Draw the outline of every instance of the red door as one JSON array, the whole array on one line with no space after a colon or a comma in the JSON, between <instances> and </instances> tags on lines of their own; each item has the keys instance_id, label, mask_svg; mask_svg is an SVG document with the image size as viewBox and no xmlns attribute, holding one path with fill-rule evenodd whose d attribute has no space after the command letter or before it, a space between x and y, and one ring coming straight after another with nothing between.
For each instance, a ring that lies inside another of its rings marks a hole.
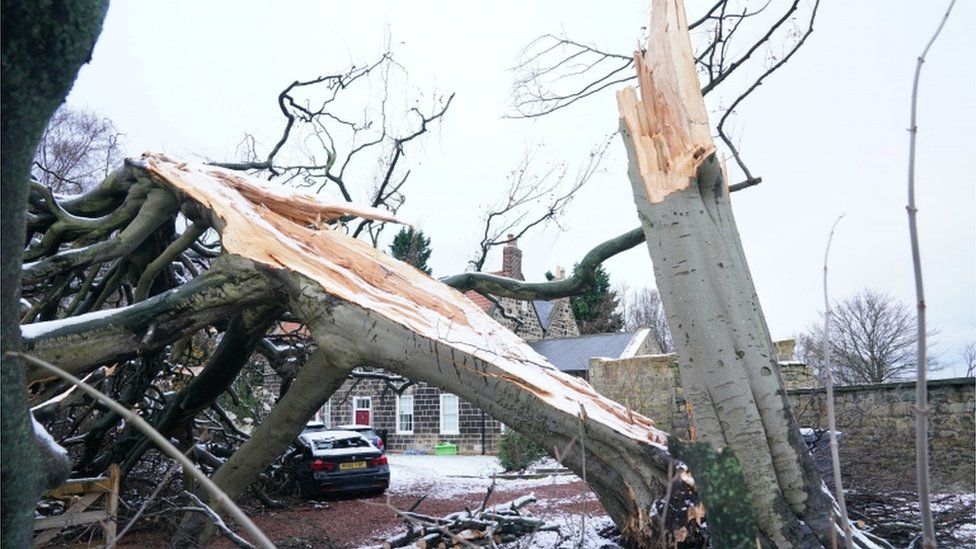
<instances>
[{"instance_id":1,"label":"red door","mask_svg":"<svg viewBox=\"0 0 976 549\"><path fill-rule=\"evenodd\" d=\"M356 410L355 415L355 425L371 425L370 416L370 410L366 409L367 410Z\"/></svg>"},{"instance_id":2,"label":"red door","mask_svg":"<svg viewBox=\"0 0 976 549\"><path fill-rule=\"evenodd\" d=\"M371 425L371 398L367 397L356 397L354 400L354 424L359 425Z\"/></svg>"}]
</instances>

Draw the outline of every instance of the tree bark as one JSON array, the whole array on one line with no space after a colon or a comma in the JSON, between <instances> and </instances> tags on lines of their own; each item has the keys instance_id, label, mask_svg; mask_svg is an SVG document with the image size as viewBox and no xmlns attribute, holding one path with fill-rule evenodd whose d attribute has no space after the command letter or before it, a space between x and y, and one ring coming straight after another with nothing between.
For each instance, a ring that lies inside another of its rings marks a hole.
<instances>
[{"instance_id":1,"label":"tree bark","mask_svg":"<svg viewBox=\"0 0 976 549\"><path fill-rule=\"evenodd\" d=\"M29 191L30 168L35 149L49 118L66 96L81 65L89 60L107 8L107 1L40 0L29 2L4 0L2 4L2 98L0 104L3 114L0 124L0 216L3 236L0 240L0 363L0 430L4 455L0 468L2 518L0 528L3 547L26 547L30 545L34 504L41 492L68 475L68 460L52 458L55 454L39 452L28 412L24 365L20 359L8 358L6 352L20 350L20 337L18 329L21 262L26 233L26 208Z\"/></svg>"},{"instance_id":2,"label":"tree bark","mask_svg":"<svg viewBox=\"0 0 976 549\"><path fill-rule=\"evenodd\" d=\"M299 372L295 381L276 404L269 415L252 433L250 438L214 473L213 480L230 498L237 498L296 440L306 423L342 385L356 364L355 358L340 350L319 347ZM174 541L178 547L199 539L198 545L205 545L214 532L213 528L207 526L199 515L190 513L186 516Z\"/></svg>"},{"instance_id":3,"label":"tree bark","mask_svg":"<svg viewBox=\"0 0 976 549\"><path fill-rule=\"evenodd\" d=\"M128 307L106 311L98 311L62 320L23 325L24 351L52 363L77 376L84 375L101 365L123 360L174 342L205 327L234 316L248 308L276 303L275 291L252 262L232 256L216 259L209 270L184 285ZM27 380L32 382L45 377L38 369L31 369Z\"/></svg>"},{"instance_id":4,"label":"tree bark","mask_svg":"<svg viewBox=\"0 0 976 549\"><path fill-rule=\"evenodd\" d=\"M802 440L778 372L775 353L744 254L730 205L728 184L717 161L695 67L683 7L674 0L654 0L648 53L635 55L641 100L630 87L618 93L623 141L627 149L634 196L679 360L682 386L694 410L694 424L699 437L717 447L732 447L743 467L761 532L778 547L807 547L829 544L832 526L833 501L826 492Z\"/></svg>"},{"instance_id":5,"label":"tree bark","mask_svg":"<svg viewBox=\"0 0 976 549\"><path fill-rule=\"evenodd\" d=\"M647 547L656 543L650 506L666 491L669 458L666 448L666 434L653 427L653 422L596 393L586 382L561 372L458 292L338 230L310 228L291 201L259 199L250 192L255 183L238 174L211 167L198 167L160 156L147 156L140 163L157 180L200 205L197 212L209 224L219 228L224 251L263 265L285 296L287 308L307 325L321 353L329 353L329 361L346 369L359 363L382 367L415 380L427 381L470 402L529 436L582 475L584 462L591 485L626 536ZM345 376L340 372L309 363L276 406L271 416L215 475L215 480L232 495L238 494L296 438L302 426ZM581 426L585 437L585 453L580 447Z\"/></svg>"},{"instance_id":6,"label":"tree bark","mask_svg":"<svg viewBox=\"0 0 976 549\"><path fill-rule=\"evenodd\" d=\"M165 436L178 437L186 432L186 427L200 411L210 406L221 394L227 390L247 363L263 335L279 316L281 308L265 306L248 311L230 320L218 346L209 358L203 371L168 401L166 406L152 421L153 427ZM115 445L110 455L117 459L121 455L128 453L122 463L122 473L128 472L151 446L151 441L141 433L130 431L127 443ZM114 461L106 458L105 463Z\"/></svg>"}]
</instances>

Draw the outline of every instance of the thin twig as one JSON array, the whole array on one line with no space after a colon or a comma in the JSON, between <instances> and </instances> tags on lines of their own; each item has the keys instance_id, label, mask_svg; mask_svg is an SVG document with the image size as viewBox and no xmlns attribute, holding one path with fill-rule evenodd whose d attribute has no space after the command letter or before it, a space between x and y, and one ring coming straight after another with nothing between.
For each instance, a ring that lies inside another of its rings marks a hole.
<instances>
[{"instance_id":1,"label":"thin twig","mask_svg":"<svg viewBox=\"0 0 976 549\"><path fill-rule=\"evenodd\" d=\"M585 436L585 424L587 416L585 408L582 402L578 404L580 409L579 416L579 430L581 453L581 477L582 483L581 493L584 497L580 499L585 499L587 480ZM586 507L581 514L580 538L578 547L582 549L585 547L586 533Z\"/></svg>"},{"instance_id":2,"label":"thin twig","mask_svg":"<svg viewBox=\"0 0 976 549\"><path fill-rule=\"evenodd\" d=\"M246 549L256 549L256 547L232 531L216 511L215 511L198 497L190 491L184 491L184 494L194 501L211 520L218 529L229 539L239 547Z\"/></svg>"},{"instance_id":3,"label":"thin twig","mask_svg":"<svg viewBox=\"0 0 976 549\"><path fill-rule=\"evenodd\" d=\"M917 104L920 75L927 53L941 32L956 1L951 0L947 9L935 32L917 60L912 87L908 185L908 203L907 207L918 311L916 403L916 469L923 536L923 546L927 549L936 547L935 535L930 500L928 441L928 415L926 369L926 351L925 304L916 216L917 210L915 199L915 166L917 127Z\"/></svg>"},{"instance_id":4,"label":"thin twig","mask_svg":"<svg viewBox=\"0 0 976 549\"><path fill-rule=\"evenodd\" d=\"M144 512L148 506L169 483L178 468L170 466L163 478L151 494L142 504L120 533L116 536L112 543L108 544L106 549L113 549L118 543L121 538L129 531ZM192 448L186 453L192 452Z\"/></svg>"},{"instance_id":5,"label":"thin twig","mask_svg":"<svg viewBox=\"0 0 976 549\"><path fill-rule=\"evenodd\" d=\"M19 358L35 366L43 369L77 386L83 391L101 402L112 411L125 419L128 423L144 433L162 452L179 462L207 491L219 508L224 509L254 539L262 549L273 549L275 546L238 506L209 478L204 474L182 453L138 414L126 408L111 398L58 367L40 359L23 353L7 352L5 356Z\"/></svg>"},{"instance_id":6,"label":"thin twig","mask_svg":"<svg viewBox=\"0 0 976 549\"><path fill-rule=\"evenodd\" d=\"M828 260L830 248L836 227L845 214L841 214L832 225L829 235L824 257L823 278L823 290L825 311L824 316L824 336L822 340L825 370L826 400L830 446L830 450L836 497L840 510L845 545L847 549L853 549L852 535L843 488L836 431L836 418L833 391L833 379L831 370L830 341L830 322L831 312L828 291ZM831 528L832 536L835 528Z\"/></svg>"}]
</instances>

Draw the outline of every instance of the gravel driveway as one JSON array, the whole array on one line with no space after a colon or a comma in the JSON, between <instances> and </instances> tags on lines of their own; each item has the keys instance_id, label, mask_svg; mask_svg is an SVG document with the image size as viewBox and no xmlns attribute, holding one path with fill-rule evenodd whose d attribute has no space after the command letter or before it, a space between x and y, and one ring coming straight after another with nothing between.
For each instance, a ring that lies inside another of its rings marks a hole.
<instances>
[{"instance_id":1,"label":"gravel driveway","mask_svg":"<svg viewBox=\"0 0 976 549\"><path fill-rule=\"evenodd\" d=\"M302 548L344 548L374 547L404 529L402 520L396 517L395 509L407 509L416 506L414 511L429 515L440 516L480 505L493 481L495 486L488 504L506 503L526 494L533 493L538 501L524 509L532 514L560 527L560 533L543 532L506 547L533 548L574 547L579 543L581 516L586 514L585 547L599 548L617 547L601 537L599 532L613 526L595 496L574 474L541 475L537 478L516 478L492 479L493 475L503 470L494 456L441 456L388 454L391 471L391 487L384 496L334 498L308 501L295 498L287 500L287 509L272 511L257 507L248 508L247 512L255 522L279 547ZM166 546L152 531L128 534L119 546L143 549ZM215 540L213 547L235 547L224 538ZM554 467L554 463L542 464L547 470Z\"/></svg>"}]
</instances>

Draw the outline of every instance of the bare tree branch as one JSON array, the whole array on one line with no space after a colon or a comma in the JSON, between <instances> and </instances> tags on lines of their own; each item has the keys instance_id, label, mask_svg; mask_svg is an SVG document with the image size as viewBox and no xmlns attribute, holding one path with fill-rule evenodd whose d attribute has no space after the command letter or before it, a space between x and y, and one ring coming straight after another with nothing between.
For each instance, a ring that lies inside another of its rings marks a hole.
<instances>
[{"instance_id":1,"label":"bare tree branch","mask_svg":"<svg viewBox=\"0 0 976 549\"><path fill-rule=\"evenodd\" d=\"M366 203L394 214L404 201L403 190L410 171L404 168L407 145L431 130L431 126L445 115L453 100L454 94L434 99L427 110L415 106L397 113L390 106L389 96L394 76L406 78L406 72L388 50L374 62L339 73L293 82L280 92L277 99L279 109L285 119L284 128L267 155L258 155L254 136L246 135L237 149L247 160L234 162L211 162L216 166L237 170L266 173L283 184L314 189L318 194L333 188L346 202ZM367 230L374 244L384 224L362 219L351 232L357 238ZM378 166L375 184L368 185L365 170ZM378 79L381 92L378 97L366 86ZM362 113L348 112L357 101L363 108ZM351 215L344 222L352 221Z\"/></svg>"},{"instance_id":2,"label":"bare tree branch","mask_svg":"<svg viewBox=\"0 0 976 549\"><path fill-rule=\"evenodd\" d=\"M917 211L915 196L915 165L917 130L917 113L918 91L921 71L926 55L940 34L956 1L952 0L933 35L918 58L913 81L911 107L908 183L908 203L907 207L917 304L917 335L916 426L916 468L923 536L923 546L927 549L933 549L936 544L930 498L928 425L928 410L926 376L926 308L921 267L920 251L916 217Z\"/></svg>"},{"instance_id":3,"label":"bare tree branch","mask_svg":"<svg viewBox=\"0 0 976 549\"><path fill-rule=\"evenodd\" d=\"M71 383L121 416L151 439L160 450L181 464L209 493L211 498L225 510L255 539L262 548L273 549L274 545L237 505L229 498L183 454L164 437L135 412L127 409L97 390L68 373L53 365L26 354L18 353L7 353L7 355L14 355Z\"/></svg>"},{"instance_id":4,"label":"bare tree branch","mask_svg":"<svg viewBox=\"0 0 976 549\"><path fill-rule=\"evenodd\" d=\"M548 167L541 173L534 169L535 155L527 151L518 167L509 174L509 184L504 200L494 206L486 213L478 250L470 263L472 270L481 271L491 249L518 239L534 228L552 223L558 226L560 217L575 197L577 192L596 174L610 144L609 139L592 150L574 178L567 178L567 166L563 163Z\"/></svg>"},{"instance_id":5,"label":"bare tree branch","mask_svg":"<svg viewBox=\"0 0 976 549\"><path fill-rule=\"evenodd\" d=\"M725 110L719 121L717 128L718 135L729 149L746 178L744 182L734 185L730 185L730 190L734 187L741 189L761 182L761 178L754 177L745 164L739 152L725 131L724 127L728 118L745 99L762 84L765 79L785 64L803 45L814 30L814 25L820 1L816 0L812 9L807 28L793 46L789 49L787 53L755 79L753 83L732 102Z\"/></svg>"}]
</instances>

